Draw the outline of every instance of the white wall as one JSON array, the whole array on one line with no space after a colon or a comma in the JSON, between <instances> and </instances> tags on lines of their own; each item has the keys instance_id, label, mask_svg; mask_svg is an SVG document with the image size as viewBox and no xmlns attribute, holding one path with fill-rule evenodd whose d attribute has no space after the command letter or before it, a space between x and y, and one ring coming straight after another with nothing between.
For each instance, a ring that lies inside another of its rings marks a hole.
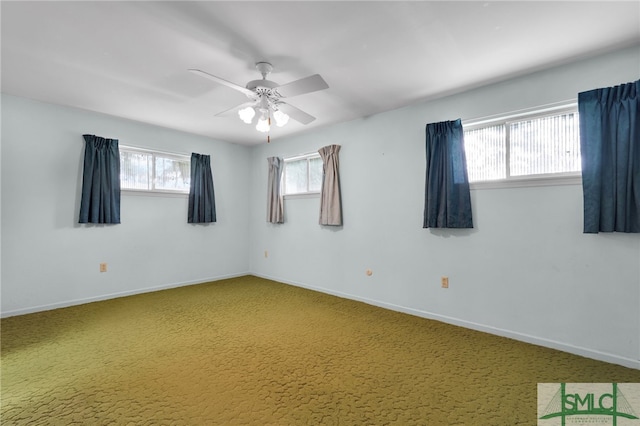
<instances>
[{"instance_id":1,"label":"white wall","mask_svg":"<svg viewBox=\"0 0 640 426\"><path fill-rule=\"evenodd\" d=\"M471 190L475 226L474 230L426 230L422 226L425 163L424 130L425 123L461 118L467 120L574 99L580 91L637 80L640 76L640 53L637 47L418 105L327 128L308 135L277 140L253 149L251 193L251 270L254 274L399 310L621 364L640 369L640 235L613 234L583 235L581 185ZM267 157L307 153L329 144L341 144L340 158L344 221L342 229L317 226L319 198L285 200L285 225L266 224ZM450 277L450 289L440 289L440 276ZM374 273L369 277L364 273L369 267Z\"/></svg>"},{"instance_id":2,"label":"white wall","mask_svg":"<svg viewBox=\"0 0 640 426\"><path fill-rule=\"evenodd\" d=\"M2 95L2 315L6 316L157 289L245 274L249 271L247 255L249 245L248 220L249 198L249 148L99 114ZM212 156L218 222L210 225L187 225L188 197L164 197L121 195L121 225L77 225L85 133L118 139L123 144L188 154L195 152ZM99 273L100 262L108 263L108 273Z\"/></svg>"},{"instance_id":3,"label":"white wall","mask_svg":"<svg viewBox=\"0 0 640 426\"><path fill-rule=\"evenodd\" d=\"M586 235L582 233L582 195L580 185L524 188L472 190L474 230L422 230L425 123L459 118L472 119L575 98L579 91L635 80L640 76L640 53L637 47L449 97L326 128L305 136L288 138L249 148L88 112L2 95L1 312L6 316L122 295L251 273L422 316L429 317L625 365L640 368L640 235L612 234ZM120 143L178 152L211 154L219 222L209 226L186 224L187 199L128 195L122 196L122 225L81 227L77 222L83 149L83 132L120 139ZM318 226L318 197L285 201L285 225L266 224L267 156L287 156L310 152L332 143L343 145L340 154L345 226L340 228ZM441 275L450 276L450 289L440 289ZM98 272L101 261L109 264L108 273ZM367 268L374 270L371 277L364 275Z\"/></svg>"}]
</instances>

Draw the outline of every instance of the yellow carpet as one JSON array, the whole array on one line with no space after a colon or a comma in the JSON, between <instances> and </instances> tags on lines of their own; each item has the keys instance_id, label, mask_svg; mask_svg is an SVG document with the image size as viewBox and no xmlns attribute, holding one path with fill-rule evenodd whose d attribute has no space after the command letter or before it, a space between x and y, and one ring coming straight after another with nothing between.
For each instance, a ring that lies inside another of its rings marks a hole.
<instances>
[{"instance_id":1,"label":"yellow carpet","mask_svg":"<svg viewBox=\"0 0 640 426\"><path fill-rule=\"evenodd\" d=\"M473 425L536 425L538 382L640 382L640 371L597 361L396 312L250 276L9 318L1 320L1 425Z\"/></svg>"}]
</instances>

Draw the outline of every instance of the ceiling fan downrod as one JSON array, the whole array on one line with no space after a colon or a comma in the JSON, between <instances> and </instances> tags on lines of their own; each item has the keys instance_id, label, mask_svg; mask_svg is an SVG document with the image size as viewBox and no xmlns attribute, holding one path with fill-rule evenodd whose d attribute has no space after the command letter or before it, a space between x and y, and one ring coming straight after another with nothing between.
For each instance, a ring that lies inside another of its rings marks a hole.
<instances>
[{"instance_id":1,"label":"ceiling fan downrod","mask_svg":"<svg viewBox=\"0 0 640 426\"><path fill-rule=\"evenodd\" d=\"M267 76L272 72L273 68L272 64L271 64L267 62L257 62L255 65L256 69L260 72L263 78L263 80L266 80Z\"/></svg>"}]
</instances>

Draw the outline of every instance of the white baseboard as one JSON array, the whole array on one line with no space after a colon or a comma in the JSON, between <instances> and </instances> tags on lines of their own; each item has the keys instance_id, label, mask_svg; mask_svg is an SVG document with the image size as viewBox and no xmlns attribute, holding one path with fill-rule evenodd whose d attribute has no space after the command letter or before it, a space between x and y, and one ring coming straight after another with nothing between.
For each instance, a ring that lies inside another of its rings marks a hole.
<instances>
[{"instance_id":1,"label":"white baseboard","mask_svg":"<svg viewBox=\"0 0 640 426\"><path fill-rule=\"evenodd\" d=\"M253 275L259 277L348 299L391 310L446 323L517 340L574 354L597 360L640 370L640 361L603 352L509 330L494 327L429 312L335 291L326 288L309 285L263 274L248 272L239 273L183 282L166 284L160 286L143 288L122 292L106 294L88 298L78 299L56 303L19 309L0 313L1 318L27 314L89 303L140 294L215 281L249 275Z\"/></svg>"},{"instance_id":2,"label":"white baseboard","mask_svg":"<svg viewBox=\"0 0 640 426\"><path fill-rule=\"evenodd\" d=\"M77 299L50 304L42 305L2 312L0 314L0 318L4 318L8 317L33 313L84 304L140 294L193 285L250 275L250 272L242 272L244 273L231 274L214 277L176 283L171 283L159 286L136 289L128 291L105 294L87 298Z\"/></svg>"},{"instance_id":3,"label":"white baseboard","mask_svg":"<svg viewBox=\"0 0 640 426\"><path fill-rule=\"evenodd\" d=\"M636 360L587 348L572 345L561 342L522 333L510 330L498 328L429 312L397 305L335 291L325 288L308 285L262 274L252 273L252 275L271 280L328 294L343 298L362 302L371 305L391 310L467 328L536 345L558 350L596 360L640 370L640 360Z\"/></svg>"}]
</instances>

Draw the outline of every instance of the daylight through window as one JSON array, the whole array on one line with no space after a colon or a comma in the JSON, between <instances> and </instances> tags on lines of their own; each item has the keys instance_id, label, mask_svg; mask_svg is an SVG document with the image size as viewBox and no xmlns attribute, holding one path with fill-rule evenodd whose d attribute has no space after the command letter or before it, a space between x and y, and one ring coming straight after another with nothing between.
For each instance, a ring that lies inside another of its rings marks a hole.
<instances>
[{"instance_id":1,"label":"daylight through window","mask_svg":"<svg viewBox=\"0 0 640 426\"><path fill-rule=\"evenodd\" d=\"M569 174L574 175L581 170L578 114L576 108L571 108L549 114L533 113L510 120L497 120L479 125L465 126L464 136L469 182L476 182L527 177Z\"/></svg>"},{"instance_id":2,"label":"daylight through window","mask_svg":"<svg viewBox=\"0 0 640 426\"><path fill-rule=\"evenodd\" d=\"M294 157L284 159L283 184L283 195L289 195L315 193L320 193L322 183L323 163L318 153Z\"/></svg>"},{"instance_id":3,"label":"daylight through window","mask_svg":"<svg viewBox=\"0 0 640 426\"><path fill-rule=\"evenodd\" d=\"M183 155L157 152L124 146L120 146L120 173L121 189L126 190L155 192L188 193L190 185L190 157Z\"/></svg>"}]
</instances>

